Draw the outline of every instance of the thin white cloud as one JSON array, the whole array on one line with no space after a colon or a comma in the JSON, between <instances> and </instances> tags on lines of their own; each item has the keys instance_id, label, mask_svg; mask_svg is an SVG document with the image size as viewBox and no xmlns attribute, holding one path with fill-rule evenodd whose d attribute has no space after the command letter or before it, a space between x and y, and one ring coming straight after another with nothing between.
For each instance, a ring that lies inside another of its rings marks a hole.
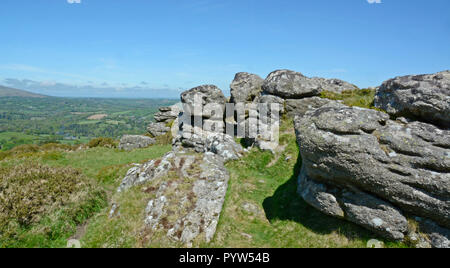
<instances>
[{"instance_id":1,"label":"thin white cloud","mask_svg":"<svg viewBox=\"0 0 450 268\"><path fill-rule=\"evenodd\" d=\"M22 64L0 64L0 70L6 70L20 72L36 73L41 74L45 74L55 76L59 76L78 79L87 80L95 80L95 79L71 73L60 72L56 71L49 70L34 66Z\"/></svg>"},{"instance_id":2,"label":"thin white cloud","mask_svg":"<svg viewBox=\"0 0 450 268\"><path fill-rule=\"evenodd\" d=\"M370 4L380 4L383 2L380 0L368 0L366 1Z\"/></svg>"},{"instance_id":3,"label":"thin white cloud","mask_svg":"<svg viewBox=\"0 0 450 268\"><path fill-rule=\"evenodd\" d=\"M81 2L81 0L68 0L66 1L70 4L80 4Z\"/></svg>"}]
</instances>

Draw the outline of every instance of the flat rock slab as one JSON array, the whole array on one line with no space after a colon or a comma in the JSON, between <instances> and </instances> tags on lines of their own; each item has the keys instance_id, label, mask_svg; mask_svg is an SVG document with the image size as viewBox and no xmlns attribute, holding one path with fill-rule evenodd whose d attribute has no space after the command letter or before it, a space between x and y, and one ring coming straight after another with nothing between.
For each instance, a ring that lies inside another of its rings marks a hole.
<instances>
[{"instance_id":1,"label":"flat rock slab","mask_svg":"<svg viewBox=\"0 0 450 268\"><path fill-rule=\"evenodd\" d=\"M224 165L224 159L220 156L210 152L202 154L196 154L189 151L180 151L167 153L162 159L152 160L142 165L138 165L130 170L117 191L121 192L139 185L152 185L145 190L154 196L146 205L144 223L153 234L161 233L175 242L180 242L190 247L193 242L210 242L215 233L228 187L229 174Z\"/></svg>"}]
</instances>

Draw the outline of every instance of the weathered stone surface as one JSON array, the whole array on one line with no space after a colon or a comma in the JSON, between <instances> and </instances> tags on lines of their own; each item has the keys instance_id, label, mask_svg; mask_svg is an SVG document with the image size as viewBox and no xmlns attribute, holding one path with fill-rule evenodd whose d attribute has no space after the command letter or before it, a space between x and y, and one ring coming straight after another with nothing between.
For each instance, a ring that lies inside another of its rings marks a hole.
<instances>
[{"instance_id":1,"label":"weathered stone surface","mask_svg":"<svg viewBox=\"0 0 450 268\"><path fill-rule=\"evenodd\" d=\"M168 124L161 122L157 123L153 123L153 122L149 124L147 128L148 133L155 137L161 136L165 134L171 130L171 128L166 125Z\"/></svg>"},{"instance_id":2,"label":"weathered stone surface","mask_svg":"<svg viewBox=\"0 0 450 268\"><path fill-rule=\"evenodd\" d=\"M170 122L178 118L179 115L181 111L181 107L180 109L179 105L174 105L172 106L159 108L159 112L154 115L155 121L158 122L166 122L164 123Z\"/></svg>"},{"instance_id":3,"label":"weathered stone surface","mask_svg":"<svg viewBox=\"0 0 450 268\"><path fill-rule=\"evenodd\" d=\"M236 143L232 136L222 133L217 133L205 131L203 129L186 126L181 134L176 137L174 144L174 148L177 148L177 150L184 148L190 148L199 153L208 152L212 152L223 157L225 161L234 160L239 159L242 155L244 151L241 145Z\"/></svg>"},{"instance_id":4,"label":"weathered stone surface","mask_svg":"<svg viewBox=\"0 0 450 268\"><path fill-rule=\"evenodd\" d=\"M389 119L389 115L377 111L345 106L338 103L331 103L316 110L310 111L303 117L297 117L295 125L303 166L299 181L299 191L308 203L330 215L340 217L344 214L344 218L392 239L401 239L406 232L404 219L402 212L431 219L443 227L450 228L450 145L449 132L421 122L401 123ZM312 186L305 183L310 182Z\"/></svg>"},{"instance_id":5,"label":"weathered stone surface","mask_svg":"<svg viewBox=\"0 0 450 268\"><path fill-rule=\"evenodd\" d=\"M168 152L160 161L156 160L152 160L146 163L141 165L137 164L132 168L128 171L117 191L121 192L135 186L140 185L153 180L166 176L168 171L172 168L172 161L175 157L175 152Z\"/></svg>"},{"instance_id":6,"label":"weathered stone surface","mask_svg":"<svg viewBox=\"0 0 450 268\"><path fill-rule=\"evenodd\" d=\"M181 94L181 101L183 104L183 112L193 116L200 116L200 115L204 118L218 118L223 117L223 113L225 110L225 104L227 100L220 89L213 85L202 85L186 91ZM221 109L222 114L209 113L213 110L216 111L216 109ZM210 105L210 109L205 109L206 105ZM200 103L195 103L196 96Z\"/></svg>"},{"instance_id":7,"label":"weathered stone surface","mask_svg":"<svg viewBox=\"0 0 450 268\"><path fill-rule=\"evenodd\" d=\"M205 145L206 151L214 153L222 157L225 161L234 160L241 158L244 152L243 148L240 144L236 143L234 139L230 135L214 133L207 136Z\"/></svg>"},{"instance_id":8,"label":"weathered stone surface","mask_svg":"<svg viewBox=\"0 0 450 268\"><path fill-rule=\"evenodd\" d=\"M285 112L285 101L283 98L273 95L262 95L260 99L260 103L267 104L269 105L273 103L279 104L280 112L282 114L286 113Z\"/></svg>"},{"instance_id":9,"label":"weathered stone surface","mask_svg":"<svg viewBox=\"0 0 450 268\"><path fill-rule=\"evenodd\" d=\"M436 74L408 76L399 77L386 81L382 85L377 91L375 99L375 106L382 109L395 116L402 116L417 119L424 122L434 123L446 129L450 128L450 71L445 71Z\"/></svg>"},{"instance_id":10,"label":"weathered stone surface","mask_svg":"<svg viewBox=\"0 0 450 268\"><path fill-rule=\"evenodd\" d=\"M194 182L192 190L196 198L195 206L183 217L178 219L172 228L166 234L174 239L178 239L184 243L188 244L202 234L206 242L210 242L214 236L222 209L228 185L229 176L228 172L224 166L221 158L214 154L210 153L206 153L200 166L201 172L199 179ZM147 207L147 211L151 212L151 208Z\"/></svg>"},{"instance_id":11,"label":"weathered stone surface","mask_svg":"<svg viewBox=\"0 0 450 268\"><path fill-rule=\"evenodd\" d=\"M433 222L429 220L419 219L419 221L420 231L424 233L428 236L431 246L435 248L450 248L450 230L445 228L440 227L440 226Z\"/></svg>"},{"instance_id":12,"label":"weathered stone surface","mask_svg":"<svg viewBox=\"0 0 450 268\"><path fill-rule=\"evenodd\" d=\"M119 149L128 151L131 150L141 148L145 148L151 145L156 143L156 140L146 136L134 135L124 135L121 139L119 145Z\"/></svg>"},{"instance_id":13,"label":"weathered stone surface","mask_svg":"<svg viewBox=\"0 0 450 268\"><path fill-rule=\"evenodd\" d=\"M238 103L257 102L261 94L264 81L262 78L257 75L243 72L237 73L230 87L231 89L231 98L230 102L234 103Z\"/></svg>"},{"instance_id":14,"label":"weathered stone surface","mask_svg":"<svg viewBox=\"0 0 450 268\"><path fill-rule=\"evenodd\" d=\"M358 90L359 88L355 85L339 79L331 79L319 78L315 77L311 79L317 80L320 85L321 85L322 91L328 91L336 93L341 93L346 90Z\"/></svg>"},{"instance_id":15,"label":"weathered stone surface","mask_svg":"<svg viewBox=\"0 0 450 268\"><path fill-rule=\"evenodd\" d=\"M358 88L356 86L341 80L337 79L309 78L298 72L287 70L278 70L271 73L266 79L263 85L263 90L265 94L274 95L287 99L297 99L319 95L323 91L331 91L336 93L340 93L345 90L353 90Z\"/></svg>"},{"instance_id":16,"label":"weathered stone surface","mask_svg":"<svg viewBox=\"0 0 450 268\"><path fill-rule=\"evenodd\" d=\"M319 108L334 101L331 100L318 97L309 97L311 98L297 99L287 99L286 102L286 113L291 116L302 116L306 114L306 112Z\"/></svg>"}]
</instances>

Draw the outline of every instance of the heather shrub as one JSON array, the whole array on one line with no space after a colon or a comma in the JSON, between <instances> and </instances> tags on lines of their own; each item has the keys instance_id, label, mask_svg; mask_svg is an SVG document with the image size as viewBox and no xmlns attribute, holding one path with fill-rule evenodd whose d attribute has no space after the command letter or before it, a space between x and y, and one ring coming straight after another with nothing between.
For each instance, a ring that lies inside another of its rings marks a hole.
<instances>
[{"instance_id":1,"label":"heather shrub","mask_svg":"<svg viewBox=\"0 0 450 268\"><path fill-rule=\"evenodd\" d=\"M0 216L0 247L25 247L36 246L43 247L62 246L52 243L56 241L61 242L61 238L66 238L76 230L76 226L82 223L96 212L106 205L106 193L97 186L80 172L71 168L57 168L34 163L24 163L19 165L0 168Z\"/></svg>"}]
</instances>

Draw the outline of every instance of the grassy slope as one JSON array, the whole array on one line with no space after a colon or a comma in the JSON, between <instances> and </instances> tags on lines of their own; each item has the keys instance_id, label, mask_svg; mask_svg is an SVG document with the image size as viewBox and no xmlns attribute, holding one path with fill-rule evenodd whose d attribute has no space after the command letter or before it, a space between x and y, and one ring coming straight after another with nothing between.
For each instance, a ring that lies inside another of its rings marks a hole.
<instances>
[{"instance_id":1,"label":"grassy slope","mask_svg":"<svg viewBox=\"0 0 450 268\"><path fill-rule=\"evenodd\" d=\"M117 186L120 181L116 179L123 177L129 168L131 163L138 163L147 160L160 157L171 149L171 146L165 145L156 145L145 149L135 150L130 152L122 151L118 149L100 148L102 147L65 153L62 157L55 159L44 160L44 163L56 166L70 166L82 170L84 174L91 178L95 178L100 182L106 185Z\"/></svg>"},{"instance_id":2,"label":"grassy slope","mask_svg":"<svg viewBox=\"0 0 450 268\"><path fill-rule=\"evenodd\" d=\"M211 246L218 247L299 247L303 248L314 247L366 247L367 240L374 239L384 240L354 224L330 217L323 214L310 206L296 194L298 173L301 163L293 129L291 123L285 124L280 140L285 149L275 155L267 152L261 152L255 149L242 160L229 163L227 166L231 174L230 184L225 205L214 241ZM403 244L384 241L388 247L403 247ZM255 209L246 210L244 204L252 204Z\"/></svg>"},{"instance_id":3,"label":"grassy slope","mask_svg":"<svg viewBox=\"0 0 450 268\"><path fill-rule=\"evenodd\" d=\"M168 145L156 145L148 148L127 152L116 149L100 148L85 149L77 151L72 151L66 152L61 150L18 154L13 157L9 157L0 162L0 167L11 167L33 162L55 167L71 167L80 170L84 175L92 180L102 188L110 197L133 162L138 163L151 159L160 157L172 148ZM47 219L47 220L31 227L21 234L18 241L8 241L5 243L0 243L0 248L5 246L24 247L65 247L68 239L72 237L79 239L76 226L60 230L59 226L67 224L58 220ZM49 237L42 235L36 235L39 230L48 229L58 229L57 235L53 237ZM105 204L102 208L97 210L97 215L107 212L109 207ZM134 204L144 201L138 198L134 198L129 201ZM131 211L133 216L139 215L138 211ZM99 235L104 236L103 230L99 230ZM117 234L118 239L122 239L121 234ZM83 225L77 229L82 229Z\"/></svg>"}]
</instances>

